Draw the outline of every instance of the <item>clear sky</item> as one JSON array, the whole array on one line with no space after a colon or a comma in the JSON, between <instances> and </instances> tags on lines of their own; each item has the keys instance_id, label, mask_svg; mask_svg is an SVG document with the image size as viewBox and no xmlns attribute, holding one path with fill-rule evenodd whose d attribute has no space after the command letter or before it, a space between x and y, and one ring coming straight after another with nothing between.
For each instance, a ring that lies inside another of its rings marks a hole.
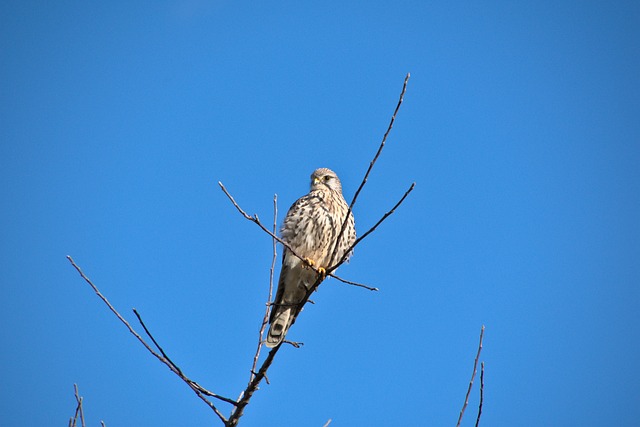
<instances>
[{"instance_id":1,"label":"clear sky","mask_svg":"<svg viewBox=\"0 0 640 427\"><path fill-rule=\"evenodd\" d=\"M487 325L482 358L486 365L482 426L638 426L640 410L640 3L631 1L441 2L247 2L184 0L153 2L68 2L4 0L0 6L0 227L0 376L0 426L65 425L74 410L73 383L79 384L89 426L192 426L221 425L207 406L128 334L64 258L70 254L109 299L133 323L135 306L166 350L186 373L210 390L235 398L246 385L268 287L272 240L240 216L216 185L221 180L246 210L271 223L273 194L279 198L279 222L294 199L308 192L309 175L317 167L330 167L340 175L347 200L352 197L385 131L407 72L412 73L406 97L387 145L355 209L357 231L364 233L416 181L416 189L403 206L358 248L340 276L381 288L378 294L326 280L288 335L305 346L283 348L243 418L243 426L321 426L330 418L333 426L454 426L463 403L482 324ZM473 426L479 399L475 388L463 425Z\"/></svg>"}]
</instances>

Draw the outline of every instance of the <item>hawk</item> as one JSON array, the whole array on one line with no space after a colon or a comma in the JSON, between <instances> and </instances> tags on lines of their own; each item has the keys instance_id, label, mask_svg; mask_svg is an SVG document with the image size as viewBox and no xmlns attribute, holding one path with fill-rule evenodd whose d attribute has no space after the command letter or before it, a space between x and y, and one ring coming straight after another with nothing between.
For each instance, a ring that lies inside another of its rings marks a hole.
<instances>
[{"instance_id":1,"label":"hawk","mask_svg":"<svg viewBox=\"0 0 640 427\"><path fill-rule=\"evenodd\" d=\"M330 259L339 234L348 211L348 206L343 197L341 184L335 172L326 168L319 168L312 173L310 192L296 201L290 208L285 218L281 231L281 237L296 253L318 269L321 273L342 259L346 251L356 240L355 228L353 215L350 213L343 233L337 245L336 255L333 260ZM285 247L283 253L277 292L270 317L270 327L266 340L267 347L276 347L283 341L288 330L301 310L301 304L308 291L318 279L317 273Z\"/></svg>"}]
</instances>

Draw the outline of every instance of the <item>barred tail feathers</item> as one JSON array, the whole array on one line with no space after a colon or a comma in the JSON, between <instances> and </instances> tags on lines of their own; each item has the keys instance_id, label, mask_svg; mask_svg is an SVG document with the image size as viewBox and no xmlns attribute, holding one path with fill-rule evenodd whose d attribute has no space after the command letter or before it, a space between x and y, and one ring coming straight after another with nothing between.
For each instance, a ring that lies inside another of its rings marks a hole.
<instances>
[{"instance_id":1,"label":"barred tail feathers","mask_svg":"<svg viewBox=\"0 0 640 427\"><path fill-rule=\"evenodd\" d=\"M288 330L292 322L294 317L292 314L293 307L290 306L286 307L278 307L274 308L275 312L272 314L270 327L266 339L266 346L270 348L276 347L283 341Z\"/></svg>"}]
</instances>

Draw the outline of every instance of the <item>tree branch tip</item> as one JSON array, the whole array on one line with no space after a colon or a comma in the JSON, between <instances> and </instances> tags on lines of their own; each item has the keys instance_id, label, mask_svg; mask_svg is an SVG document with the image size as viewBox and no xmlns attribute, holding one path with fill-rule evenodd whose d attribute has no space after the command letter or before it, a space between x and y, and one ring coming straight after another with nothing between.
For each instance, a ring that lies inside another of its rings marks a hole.
<instances>
[{"instance_id":1,"label":"tree branch tip","mask_svg":"<svg viewBox=\"0 0 640 427\"><path fill-rule=\"evenodd\" d=\"M298 342L286 340L284 340L283 343L286 343L291 345L295 348L300 348L305 344L302 342Z\"/></svg>"}]
</instances>

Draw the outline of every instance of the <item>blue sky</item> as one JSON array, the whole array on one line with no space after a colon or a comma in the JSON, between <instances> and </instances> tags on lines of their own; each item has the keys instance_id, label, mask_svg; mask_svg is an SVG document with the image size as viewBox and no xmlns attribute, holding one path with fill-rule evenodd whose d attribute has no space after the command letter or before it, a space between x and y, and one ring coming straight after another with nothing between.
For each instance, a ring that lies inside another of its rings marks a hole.
<instances>
[{"instance_id":1,"label":"blue sky","mask_svg":"<svg viewBox=\"0 0 640 427\"><path fill-rule=\"evenodd\" d=\"M274 193L279 198L279 222L290 204L308 190L308 177L316 167L330 167L340 175L347 199L353 195L385 131L407 72L412 73L406 96L388 144L355 208L357 230L362 234L416 181L416 189L402 207L357 249L351 263L340 268L340 276L381 288L378 294L327 280L289 333L305 347L282 349L242 421L244 426L321 425L332 418L332 426L455 425L469 379L481 325L487 325L481 360L486 361L483 426L636 425L640 415L640 9L638 2L329 2L310 4L187 1L139 2L41 2L8 0L0 5L0 106L1 288L0 425L61 425L74 413L73 383L80 385L88 425L127 426L220 425L211 411L130 336L64 259L70 254L130 322L136 307L165 349L187 374L211 390L235 398L246 385L267 292L272 241L255 226L240 217L216 185L221 180L244 208L270 223ZM475 389L463 425L473 425L479 398Z\"/></svg>"}]
</instances>

